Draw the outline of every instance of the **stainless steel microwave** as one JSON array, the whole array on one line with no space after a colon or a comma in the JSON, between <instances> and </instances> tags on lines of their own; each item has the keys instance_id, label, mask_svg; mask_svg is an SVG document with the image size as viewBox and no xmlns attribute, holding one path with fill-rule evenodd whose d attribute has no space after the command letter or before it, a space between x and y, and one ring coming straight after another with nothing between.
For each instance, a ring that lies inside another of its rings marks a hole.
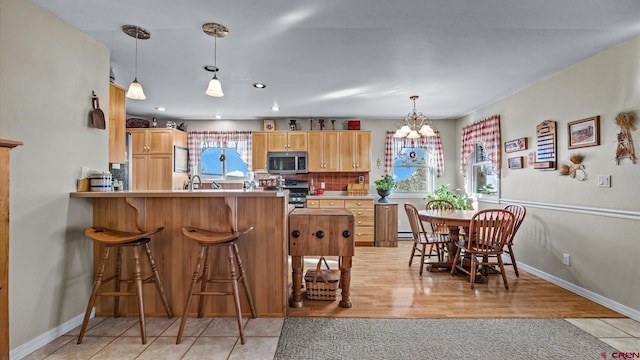
<instances>
[{"instance_id":1,"label":"stainless steel microwave","mask_svg":"<svg viewBox=\"0 0 640 360\"><path fill-rule=\"evenodd\" d=\"M270 174L293 174L308 173L307 160L307 152L267 152L267 172Z\"/></svg>"}]
</instances>

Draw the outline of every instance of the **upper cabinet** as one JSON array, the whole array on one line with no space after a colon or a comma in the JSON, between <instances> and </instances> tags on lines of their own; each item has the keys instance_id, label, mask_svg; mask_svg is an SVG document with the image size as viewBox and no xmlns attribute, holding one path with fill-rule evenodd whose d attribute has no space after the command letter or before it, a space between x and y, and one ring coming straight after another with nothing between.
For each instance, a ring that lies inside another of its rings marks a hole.
<instances>
[{"instance_id":1,"label":"upper cabinet","mask_svg":"<svg viewBox=\"0 0 640 360\"><path fill-rule=\"evenodd\" d=\"M271 132L266 132L268 137L268 151L307 151L308 147L308 143L307 132L301 131L269 131Z\"/></svg>"},{"instance_id":2,"label":"upper cabinet","mask_svg":"<svg viewBox=\"0 0 640 360\"><path fill-rule=\"evenodd\" d=\"M340 166L339 145L339 131L310 131L308 134L308 172L335 172L339 171Z\"/></svg>"},{"instance_id":3,"label":"upper cabinet","mask_svg":"<svg viewBox=\"0 0 640 360\"><path fill-rule=\"evenodd\" d=\"M266 171L267 169L268 134L268 132L261 131L263 132L252 132L252 167L253 171Z\"/></svg>"},{"instance_id":4,"label":"upper cabinet","mask_svg":"<svg viewBox=\"0 0 640 360\"><path fill-rule=\"evenodd\" d=\"M140 154L173 154L174 137L174 133L180 130L166 129L127 129L132 135L132 145L133 143L132 151L133 155ZM174 144L181 146L186 147L186 140L183 144ZM186 138L186 133L184 133L184 134Z\"/></svg>"},{"instance_id":5,"label":"upper cabinet","mask_svg":"<svg viewBox=\"0 0 640 360\"><path fill-rule=\"evenodd\" d=\"M125 104L125 97L126 89L110 82L109 93L109 123L108 127L109 135L109 163L119 163L121 164L125 162L125 119L126 115Z\"/></svg>"},{"instance_id":6,"label":"upper cabinet","mask_svg":"<svg viewBox=\"0 0 640 360\"><path fill-rule=\"evenodd\" d=\"M371 133L368 131L341 131L339 134L339 139L340 149L339 153L340 157L340 171L347 172L366 172L371 170Z\"/></svg>"}]
</instances>

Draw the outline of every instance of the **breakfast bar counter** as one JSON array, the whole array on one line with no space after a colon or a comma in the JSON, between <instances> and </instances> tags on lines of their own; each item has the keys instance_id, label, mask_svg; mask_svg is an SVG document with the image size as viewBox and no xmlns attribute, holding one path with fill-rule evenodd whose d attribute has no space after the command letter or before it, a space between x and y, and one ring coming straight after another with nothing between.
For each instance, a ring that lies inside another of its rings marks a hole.
<instances>
[{"instance_id":1,"label":"breakfast bar counter","mask_svg":"<svg viewBox=\"0 0 640 360\"><path fill-rule=\"evenodd\" d=\"M216 231L229 231L231 226L235 229L254 228L239 240L238 245L257 312L258 317L282 317L286 315L287 302L288 256L287 252L288 192L267 191L219 190L175 191L97 192L72 192L69 197L91 199L93 203L93 224L86 225L135 232L161 227L165 228L160 233L153 235L150 243L158 270L173 313L178 316L182 314L198 251L198 245L182 236L181 228L186 225ZM205 300L205 316L236 316L232 297L213 297ZM152 285L146 285L144 291L145 312L147 316L166 316L162 303ZM96 316L111 316L113 311L113 298L101 297L96 302ZM136 300L122 298L120 307L123 315L137 316ZM225 271L227 264L224 254L210 254L218 259L210 270L213 274ZM99 263L102 252L101 246L94 246L93 254L94 272ZM107 274L115 272L115 260L111 258ZM125 266L129 261L123 257L123 274L131 272ZM196 312L197 301L193 301L189 313ZM248 304L243 302L240 308L249 309ZM247 300L241 295L241 301Z\"/></svg>"}]
</instances>

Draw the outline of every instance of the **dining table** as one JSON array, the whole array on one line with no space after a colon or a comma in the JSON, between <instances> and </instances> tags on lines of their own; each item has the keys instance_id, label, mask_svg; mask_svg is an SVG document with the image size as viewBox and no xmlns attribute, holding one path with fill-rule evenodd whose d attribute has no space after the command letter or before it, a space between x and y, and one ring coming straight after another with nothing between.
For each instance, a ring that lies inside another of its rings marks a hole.
<instances>
[{"instance_id":1,"label":"dining table","mask_svg":"<svg viewBox=\"0 0 640 360\"><path fill-rule=\"evenodd\" d=\"M453 265L453 259L456 252L456 244L460 238L460 229L463 229L465 235L468 236L471 219L478 210L457 210L440 209L436 210L418 210L420 220L424 222L443 224L447 226L449 230L449 237L450 241L447 243L448 255L443 262L435 262L431 263L427 266L427 270L433 272L441 271L439 269L451 269Z\"/></svg>"}]
</instances>

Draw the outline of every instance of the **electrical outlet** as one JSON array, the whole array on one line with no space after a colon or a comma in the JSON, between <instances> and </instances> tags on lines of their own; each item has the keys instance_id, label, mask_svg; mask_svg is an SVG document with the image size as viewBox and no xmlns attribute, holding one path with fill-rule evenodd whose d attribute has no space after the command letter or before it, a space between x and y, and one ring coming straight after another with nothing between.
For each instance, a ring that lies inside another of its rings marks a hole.
<instances>
[{"instance_id":1,"label":"electrical outlet","mask_svg":"<svg viewBox=\"0 0 640 360\"><path fill-rule=\"evenodd\" d=\"M563 254L563 264L569 266L570 264L570 255L568 254Z\"/></svg>"}]
</instances>

